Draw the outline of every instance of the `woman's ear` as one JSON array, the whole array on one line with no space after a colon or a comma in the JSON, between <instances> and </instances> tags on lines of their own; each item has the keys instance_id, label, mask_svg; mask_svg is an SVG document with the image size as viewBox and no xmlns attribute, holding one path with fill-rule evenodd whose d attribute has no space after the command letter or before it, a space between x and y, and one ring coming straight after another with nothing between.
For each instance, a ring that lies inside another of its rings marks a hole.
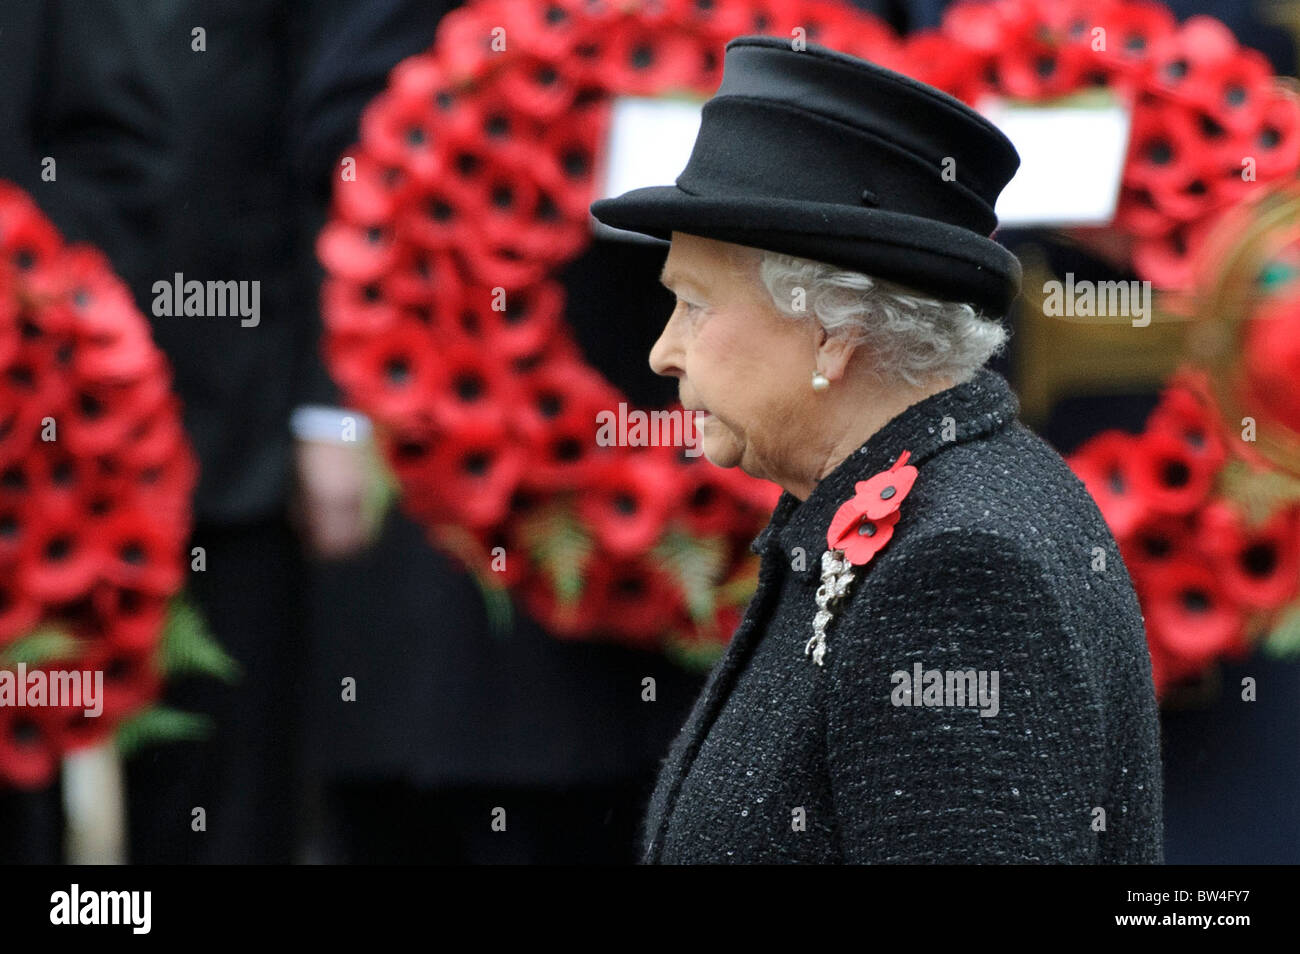
<instances>
[{"instance_id":1,"label":"woman's ear","mask_svg":"<svg viewBox=\"0 0 1300 954\"><path fill-rule=\"evenodd\" d=\"M829 381L834 382L842 379L856 347L846 335L829 333L823 328L819 328L818 333L815 360L816 367Z\"/></svg>"}]
</instances>

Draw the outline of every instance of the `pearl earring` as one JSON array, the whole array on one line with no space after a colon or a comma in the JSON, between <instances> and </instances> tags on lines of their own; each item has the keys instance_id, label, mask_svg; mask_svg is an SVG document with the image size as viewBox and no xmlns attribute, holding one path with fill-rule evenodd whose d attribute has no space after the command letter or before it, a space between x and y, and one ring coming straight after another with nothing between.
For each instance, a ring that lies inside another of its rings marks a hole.
<instances>
[{"instance_id":1,"label":"pearl earring","mask_svg":"<svg viewBox=\"0 0 1300 954\"><path fill-rule=\"evenodd\" d=\"M830 387L830 381L820 370L816 370L812 377L812 389L819 392L824 391Z\"/></svg>"}]
</instances>

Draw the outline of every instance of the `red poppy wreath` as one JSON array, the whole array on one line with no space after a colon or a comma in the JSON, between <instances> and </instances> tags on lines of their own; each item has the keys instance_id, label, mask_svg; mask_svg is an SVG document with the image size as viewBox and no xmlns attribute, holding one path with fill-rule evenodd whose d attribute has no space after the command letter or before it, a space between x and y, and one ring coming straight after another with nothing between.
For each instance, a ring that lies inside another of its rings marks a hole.
<instances>
[{"instance_id":1,"label":"red poppy wreath","mask_svg":"<svg viewBox=\"0 0 1300 954\"><path fill-rule=\"evenodd\" d=\"M1196 267L1204 285L1200 331L1215 334L1216 346L1202 368L1189 363L1172 377L1140 434L1111 430L1093 436L1072 455L1069 462L1095 498L1117 540L1142 605L1157 690L1164 696L1185 686L1194 697L1221 661L1241 660L1257 645L1275 657L1300 654L1300 408L1295 383L1300 377L1300 189L1295 183L1235 208L1215 230Z\"/></svg>"},{"instance_id":2,"label":"red poppy wreath","mask_svg":"<svg viewBox=\"0 0 1300 954\"><path fill-rule=\"evenodd\" d=\"M1093 85L1109 86L1131 101L1134 130L1117 220L1138 273L1164 288L1187 284L1190 256L1218 211L1242 194L1244 156L1253 182L1291 176L1300 157L1300 109L1253 51L1240 49L1224 26L1201 16L1179 26L1168 9L1153 3L1015 1L954 6L939 29L900 39L881 21L841 3L720 0L604 3L581 0L480 0L446 15L432 50L402 62L362 117L360 141L343 159L330 218L317 243L328 276L322 291L328 365L350 401L377 421L380 447L402 489L403 507L490 585L514 590L537 618L562 637L610 636L645 646L703 649L707 659L726 641L754 585L755 569L747 546L768 517L776 488L684 456L680 447L605 447L596 438L598 413L619 407L621 395L583 360L564 322L564 292L553 275L589 242L588 204L595 198L593 177L615 95L711 95L719 83L723 47L734 35L761 33L824 44L915 76L972 103L986 92L1039 101Z\"/></svg>"},{"instance_id":3,"label":"red poppy wreath","mask_svg":"<svg viewBox=\"0 0 1300 954\"><path fill-rule=\"evenodd\" d=\"M0 181L0 786L36 787L50 782L64 753L112 736L126 748L148 739L181 737L201 729L198 718L154 706L163 677L188 670L226 671L231 664L207 638L193 610L176 597L183 583L196 464L184 433L165 358L153 343L148 323L102 254L88 246L68 246L23 190Z\"/></svg>"}]
</instances>

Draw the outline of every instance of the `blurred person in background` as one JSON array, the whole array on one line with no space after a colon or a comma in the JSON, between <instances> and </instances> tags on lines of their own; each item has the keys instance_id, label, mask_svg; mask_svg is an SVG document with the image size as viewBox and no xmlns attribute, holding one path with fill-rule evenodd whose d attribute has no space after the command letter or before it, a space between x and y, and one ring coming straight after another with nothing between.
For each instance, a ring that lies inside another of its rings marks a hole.
<instances>
[{"instance_id":1,"label":"blurred person in background","mask_svg":"<svg viewBox=\"0 0 1300 954\"><path fill-rule=\"evenodd\" d=\"M355 448L321 439L320 421L330 419L333 390L318 357L319 324L307 262L311 238L304 229L303 200L288 165L287 110L313 19L328 17L330 3L286 0L158 0L138 7L136 30L150 37L161 66L153 73L178 103L179 164L164 223L150 246L154 280L259 281L260 316L248 326L235 317L153 317L155 337L172 361L186 427L201 462L191 545L205 548L206 569L191 574L187 585L217 641L241 668L231 685L206 677L178 680L166 688L166 704L211 717L215 730L205 739L144 747L127 765L130 861L152 863L285 863L296 859L303 813L299 711L304 685L302 608L307 556L335 557L361 545L361 470ZM206 831L191 830L192 811L204 808Z\"/></svg>"}]
</instances>

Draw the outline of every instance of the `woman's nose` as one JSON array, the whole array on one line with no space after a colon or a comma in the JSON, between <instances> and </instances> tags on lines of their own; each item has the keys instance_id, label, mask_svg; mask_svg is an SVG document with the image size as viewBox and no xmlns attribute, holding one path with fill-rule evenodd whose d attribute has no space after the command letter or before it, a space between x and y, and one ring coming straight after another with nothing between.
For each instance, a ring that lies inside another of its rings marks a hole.
<instances>
[{"instance_id":1,"label":"woman's nose","mask_svg":"<svg viewBox=\"0 0 1300 954\"><path fill-rule=\"evenodd\" d=\"M680 365L678 344L676 340L676 332L671 317L650 351L649 362L652 369L656 374L664 376L679 376L682 372Z\"/></svg>"}]
</instances>

